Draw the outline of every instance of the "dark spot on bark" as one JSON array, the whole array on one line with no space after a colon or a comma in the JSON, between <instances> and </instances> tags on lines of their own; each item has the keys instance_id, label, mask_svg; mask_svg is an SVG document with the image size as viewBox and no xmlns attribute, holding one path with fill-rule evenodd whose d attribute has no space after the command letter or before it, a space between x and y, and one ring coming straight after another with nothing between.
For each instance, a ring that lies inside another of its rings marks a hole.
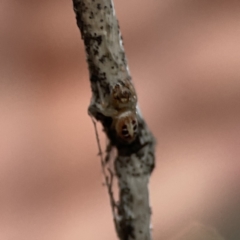
<instances>
[{"instance_id":1,"label":"dark spot on bark","mask_svg":"<svg viewBox=\"0 0 240 240\"><path fill-rule=\"evenodd\" d=\"M101 4L97 4L97 9L101 10L99 9L101 9Z\"/></svg>"},{"instance_id":2,"label":"dark spot on bark","mask_svg":"<svg viewBox=\"0 0 240 240\"><path fill-rule=\"evenodd\" d=\"M96 40L99 46L100 44L101 46L102 40L102 36L98 36L97 38L96 36Z\"/></svg>"},{"instance_id":3,"label":"dark spot on bark","mask_svg":"<svg viewBox=\"0 0 240 240\"><path fill-rule=\"evenodd\" d=\"M99 53L95 48L93 51L94 56L98 55Z\"/></svg>"},{"instance_id":4,"label":"dark spot on bark","mask_svg":"<svg viewBox=\"0 0 240 240\"><path fill-rule=\"evenodd\" d=\"M93 82L97 82L98 81L98 77L97 76L93 74L93 75L90 76L90 81Z\"/></svg>"}]
</instances>

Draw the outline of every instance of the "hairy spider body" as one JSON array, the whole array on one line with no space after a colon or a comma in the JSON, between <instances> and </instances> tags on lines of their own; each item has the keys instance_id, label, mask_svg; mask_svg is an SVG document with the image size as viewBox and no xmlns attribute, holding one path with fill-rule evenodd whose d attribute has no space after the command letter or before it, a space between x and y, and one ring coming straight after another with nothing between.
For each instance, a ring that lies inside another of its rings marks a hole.
<instances>
[{"instance_id":1,"label":"hairy spider body","mask_svg":"<svg viewBox=\"0 0 240 240\"><path fill-rule=\"evenodd\" d=\"M138 132L138 125L136 109L137 101L137 97L133 85L128 81L119 81L118 83L110 87L110 95L104 98L99 84L98 82L98 87L100 102L100 104L96 103L98 110L105 116L113 118L112 128L115 129L117 136L126 143L130 143L135 140Z\"/></svg>"},{"instance_id":2,"label":"hairy spider body","mask_svg":"<svg viewBox=\"0 0 240 240\"><path fill-rule=\"evenodd\" d=\"M112 87L111 92L110 99L111 97L111 103L113 107L120 110L125 108L128 109L136 109L137 98L133 85L129 82L123 83L125 82L120 82L122 83L118 83Z\"/></svg>"}]
</instances>

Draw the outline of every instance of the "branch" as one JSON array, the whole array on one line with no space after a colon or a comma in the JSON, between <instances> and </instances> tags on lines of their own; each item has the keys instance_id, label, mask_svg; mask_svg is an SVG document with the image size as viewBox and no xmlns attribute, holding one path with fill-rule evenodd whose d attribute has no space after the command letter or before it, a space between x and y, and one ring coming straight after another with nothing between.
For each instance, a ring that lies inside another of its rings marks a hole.
<instances>
[{"instance_id":1,"label":"branch","mask_svg":"<svg viewBox=\"0 0 240 240\"><path fill-rule=\"evenodd\" d=\"M109 139L109 143L106 149L106 155L104 159L99 140L97 135L99 150L103 172L111 203L116 231L120 240L151 240L150 220L151 210L149 204L149 199L148 184L150 175L154 167L155 158L154 151L155 141L144 120L137 105L137 97L128 68L123 46L122 39L115 13L112 0L73 0L74 9L77 21L85 47L90 76L92 95L91 103L89 107L89 114L102 123L104 131ZM115 201L112 188L114 176L117 176L119 189L119 198L118 202ZM116 149L116 157L112 159L112 149ZM114 169L110 166L112 160Z\"/></svg>"}]
</instances>

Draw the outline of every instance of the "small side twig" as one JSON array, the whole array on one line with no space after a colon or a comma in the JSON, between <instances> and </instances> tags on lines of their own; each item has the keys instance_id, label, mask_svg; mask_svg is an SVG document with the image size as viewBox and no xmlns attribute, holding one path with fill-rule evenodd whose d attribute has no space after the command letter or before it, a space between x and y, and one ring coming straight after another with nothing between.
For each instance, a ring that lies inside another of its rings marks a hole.
<instances>
[{"instance_id":1,"label":"small side twig","mask_svg":"<svg viewBox=\"0 0 240 240\"><path fill-rule=\"evenodd\" d=\"M112 211L114 221L115 229L117 230L117 234L119 231L117 219L117 211L118 206L114 198L113 190L113 186L114 176L113 171L109 168L107 168L108 172L108 175L106 172L106 165L108 162L110 157L110 153L112 149L110 144L108 147L107 145L105 161L104 160L103 153L101 147L100 141L97 129L96 121L91 117L94 127L98 148L99 153L98 154L100 157L101 163L101 167L104 178L104 184L107 188L110 200L110 203Z\"/></svg>"}]
</instances>

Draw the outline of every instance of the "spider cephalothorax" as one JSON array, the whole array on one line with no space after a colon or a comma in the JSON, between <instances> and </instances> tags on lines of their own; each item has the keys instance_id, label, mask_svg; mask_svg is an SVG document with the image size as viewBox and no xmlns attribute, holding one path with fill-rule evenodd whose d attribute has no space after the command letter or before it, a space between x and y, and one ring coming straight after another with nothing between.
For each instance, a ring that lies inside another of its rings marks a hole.
<instances>
[{"instance_id":1,"label":"spider cephalothorax","mask_svg":"<svg viewBox=\"0 0 240 240\"><path fill-rule=\"evenodd\" d=\"M111 94L110 96L112 105L116 108L119 109L125 109L123 108L130 109L134 109L136 108L137 98L133 85L129 82L123 83L125 82L120 82L116 84L111 88Z\"/></svg>"}]
</instances>

